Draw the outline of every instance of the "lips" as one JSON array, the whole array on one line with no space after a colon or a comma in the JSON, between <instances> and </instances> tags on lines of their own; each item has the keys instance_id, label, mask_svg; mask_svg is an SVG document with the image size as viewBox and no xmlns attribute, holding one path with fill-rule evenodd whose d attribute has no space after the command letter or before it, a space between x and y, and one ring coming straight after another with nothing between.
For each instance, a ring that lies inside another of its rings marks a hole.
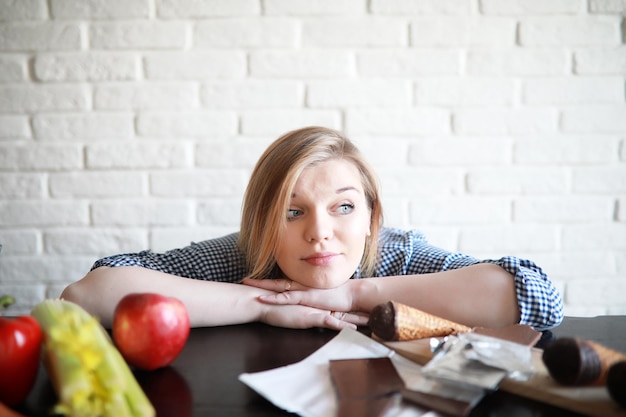
<instances>
[{"instance_id":1,"label":"lips","mask_svg":"<svg viewBox=\"0 0 626 417\"><path fill-rule=\"evenodd\" d=\"M325 266L331 264L339 255L338 253L330 252L319 252L303 258L302 259L306 262L314 266Z\"/></svg>"}]
</instances>

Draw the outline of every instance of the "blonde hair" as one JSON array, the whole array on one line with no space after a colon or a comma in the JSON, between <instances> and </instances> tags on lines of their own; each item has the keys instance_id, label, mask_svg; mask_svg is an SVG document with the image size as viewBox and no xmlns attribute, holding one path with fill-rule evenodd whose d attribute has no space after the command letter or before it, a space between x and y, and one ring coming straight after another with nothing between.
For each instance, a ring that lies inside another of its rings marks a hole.
<instances>
[{"instance_id":1,"label":"blonde hair","mask_svg":"<svg viewBox=\"0 0 626 417\"><path fill-rule=\"evenodd\" d=\"M289 206L292 191L300 175L305 168L332 159L341 159L353 163L360 172L365 195L371 213L370 228L370 235L366 243L361 265L361 273L364 277L373 275L376 263L378 234L382 223L382 208L379 196L378 183L375 175L354 144L340 132L322 127L307 127L286 133L270 145L259 159L252 173L244 198L240 233L238 243L246 257L250 278L269 278L277 269L275 256L281 236L286 226L286 214Z\"/></svg>"}]
</instances>

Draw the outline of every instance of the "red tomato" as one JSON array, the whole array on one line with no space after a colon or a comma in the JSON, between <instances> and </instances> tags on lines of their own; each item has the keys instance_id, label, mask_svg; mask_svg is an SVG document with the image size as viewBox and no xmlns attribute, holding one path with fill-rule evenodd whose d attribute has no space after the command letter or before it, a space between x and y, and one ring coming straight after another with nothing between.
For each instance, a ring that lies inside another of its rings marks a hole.
<instances>
[{"instance_id":1,"label":"red tomato","mask_svg":"<svg viewBox=\"0 0 626 417\"><path fill-rule=\"evenodd\" d=\"M14 406L22 402L31 390L36 378L40 361L40 352L42 340L42 332L38 323L32 316L23 316L15 318L0 318L0 402L10 406ZM4 296L2 300L8 300Z\"/></svg>"},{"instance_id":2,"label":"red tomato","mask_svg":"<svg viewBox=\"0 0 626 417\"><path fill-rule=\"evenodd\" d=\"M186 308L180 300L174 298L152 293L134 293L126 296L119 302L115 310L112 327L112 335L116 345L127 362L139 369L152 370L166 366L172 363L182 350L190 333L190 322Z\"/></svg>"}]
</instances>

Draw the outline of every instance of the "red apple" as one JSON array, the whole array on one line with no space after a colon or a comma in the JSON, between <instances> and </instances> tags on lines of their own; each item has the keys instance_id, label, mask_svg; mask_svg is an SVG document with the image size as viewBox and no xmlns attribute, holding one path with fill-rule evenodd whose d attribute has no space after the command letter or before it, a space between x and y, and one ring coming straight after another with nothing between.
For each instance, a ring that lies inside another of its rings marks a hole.
<instances>
[{"instance_id":1,"label":"red apple","mask_svg":"<svg viewBox=\"0 0 626 417\"><path fill-rule=\"evenodd\" d=\"M170 365L183 349L190 332L190 322L186 308L182 302L175 298L153 293L134 293L126 296L119 302L115 310L112 327L113 340L124 358L131 365L144 370L153 370Z\"/></svg>"}]
</instances>

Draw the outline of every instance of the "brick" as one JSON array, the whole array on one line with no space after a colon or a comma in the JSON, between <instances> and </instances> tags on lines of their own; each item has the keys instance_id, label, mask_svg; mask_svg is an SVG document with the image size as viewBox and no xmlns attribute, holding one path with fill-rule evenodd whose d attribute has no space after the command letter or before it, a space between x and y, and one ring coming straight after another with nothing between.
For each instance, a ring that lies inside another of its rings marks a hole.
<instances>
[{"instance_id":1,"label":"brick","mask_svg":"<svg viewBox=\"0 0 626 417\"><path fill-rule=\"evenodd\" d=\"M5 309L3 309L3 315L12 316L29 315L35 305L44 300L45 284L39 283L32 283L24 284L20 278L19 280L8 282L2 282L2 290L3 294L9 294L13 295L16 301ZM2 274L3 270L0 264L0 274Z\"/></svg>"},{"instance_id":2,"label":"brick","mask_svg":"<svg viewBox=\"0 0 626 417\"><path fill-rule=\"evenodd\" d=\"M575 167L572 173L573 191L579 193L608 194L626 194L626 165L617 165L598 167Z\"/></svg>"},{"instance_id":3,"label":"brick","mask_svg":"<svg viewBox=\"0 0 626 417\"><path fill-rule=\"evenodd\" d=\"M184 48L189 44L188 35L188 23L179 21L173 22L138 21L128 22L117 21L113 22L94 22L90 24L89 33L90 49L180 49Z\"/></svg>"},{"instance_id":4,"label":"brick","mask_svg":"<svg viewBox=\"0 0 626 417\"><path fill-rule=\"evenodd\" d=\"M585 11L585 1L581 0L553 0L549 1L539 0L479 0L479 7L480 11L485 14L506 15L532 15L555 14L576 14Z\"/></svg>"},{"instance_id":5,"label":"brick","mask_svg":"<svg viewBox=\"0 0 626 417\"><path fill-rule=\"evenodd\" d=\"M193 111L191 112L148 112L140 114L137 119L137 131L139 135L151 137L210 137L235 134L237 130L237 117L235 113L227 111Z\"/></svg>"},{"instance_id":6,"label":"brick","mask_svg":"<svg viewBox=\"0 0 626 417\"><path fill-rule=\"evenodd\" d=\"M591 13L604 14L622 14L622 15L626 13L626 0L590 0L589 5L589 10Z\"/></svg>"},{"instance_id":7,"label":"brick","mask_svg":"<svg viewBox=\"0 0 626 417\"><path fill-rule=\"evenodd\" d=\"M98 84L94 86L94 108L109 110L158 110L162 109L177 110L189 109L197 107L199 102L198 87L193 83L165 82L151 82L149 83L124 83Z\"/></svg>"},{"instance_id":8,"label":"brick","mask_svg":"<svg viewBox=\"0 0 626 417\"><path fill-rule=\"evenodd\" d=\"M354 71L353 57L351 53L340 50L313 50L285 51L278 50L268 51L252 51L249 57L250 75L254 77L263 77L284 78L291 77L295 78L342 77L351 75ZM320 65L321 61L325 65Z\"/></svg>"},{"instance_id":9,"label":"brick","mask_svg":"<svg viewBox=\"0 0 626 417\"><path fill-rule=\"evenodd\" d=\"M196 209L197 215L197 221L200 225L223 226L230 226L234 228L238 228L241 221L240 213L241 213L242 202L241 198L228 199L220 198L215 198L213 199L199 202Z\"/></svg>"},{"instance_id":10,"label":"brick","mask_svg":"<svg viewBox=\"0 0 626 417\"><path fill-rule=\"evenodd\" d=\"M200 80L216 78L242 78L246 75L247 67L246 57L244 53L239 51L216 51L204 52L195 51L191 52L166 52L145 54L144 61L146 78L160 80Z\"/></svg>"},{"instance_id":11,"label":"brick","mask_svg":"<svg viewBox=\"0 0 626 417\"><path fill-rule=\"evenodd\" d=\"M78 140L82 141L89 140L108 140L127 139L133 137L133 115L126 113L73 113L69 114L38 114L33 117L33 127L36 138L42 140Z\"/></svg>"},{"instance_id":12,"label":"brick","mask_svg":"<svg viewBox=\"0 0 626 417\"><path fill-rule=\"evenodd\" d=\"M473 194L518 195L531 195L543 194L556 195L565 193L569 187L569 176L567 170L560 168L541 168L519 167L504 167L500 168L479 168L470 170L467 175L467 188L469 193Z\"/></svg>"},{"instance_id":13,"label":"brick","mask_svg":"<svg viewBox=\"0 0 626 417\"><path fill-rule=\"evenodd\" d=\"M626 45L614 48L587 48L574 51L574 72L577 74L590 74L594 75L607 74L617 74L626 75Z\"/></svg>"},{"instance_id":14,"label":"brick","mask_svg":"<svg viewBox=\"0 0 626 417\"><path fill-rule=\"evenodd\" d=\"M605 276L609 276L615 274L615 268L611 255L605 251L564 251L562 250L549 256L541 256L538 261L544 270L549 272L551 279L556 280L562 279L567 281L566 286L573 280L581 277L588 280L592 277Z\"/></svg>"},{"instance_id":15,"label":"brick","mask_svg":"<svg viewBox=\"0 0 626 417\"><path fill-rule=\"evenodd\" d=\"M335 110L295 109L278 110L250 110L241 112L241 133L248 135L271 135L277 137L291 130L307 126L315 125L338 129L341 127L341 115L339 111Z\"/></svg>"},{"instance_id":16,"label":"brick","mask_svg":"<svg viewBox=\"0 0 626 417\"><path fill-rule=\"evenodd\" d=\"M14 256L4 258L0 264L0 277L2 277L3 289L5 288L4 283L19 283L19 285L30 284L27 288L34 289L39 288L42 293L45 290L43 284L72 281L80 277L84 276L94 262L93 257L75 256L62 257L56 256L39 256Z\"/></svg>"},{"instance_id":17,"label":"brick","mask_svg":"<svg viewBox=\"0 0 626 417\"><path fill-rule=\"evenodd\" d=\"M8 144L4 145L0 144L0 170L5 172L5 170L22 172L27 171L42 171L40 170L52 171L74 169L80 169L83 165L83 153L81 145L71 144Z\"/></svg>"},{"instance_id":18,"label":"brick","mask_svg":"<svg viewBox=\"0 0 626 417\"><path fill-rule=\"evenodd\" d=\"M461 57L459 52L455 50L430 49L418 50L411 50L391 49L393 50L367 51L357 52L356 60L357 70L358 74L367 77L414 77L424 75L435 75L440 76L461 74Z\"/></svg>"},{"instance_id":19,"label":"brick","mask_svg":"<svg viewBox=\"0 0 626 417\"><path fill-rule=\"evenodd\" d=\"M4 230L0 231L0 243L2 246L0 253L0 260L5 256L18 255L32 255L41 252L39 232L31 229L18 229L16 230Z\"/></svg>"},{"instance_id":20,"label":"brick","mask_svg":"<svg viewBox=\"0 0 626 417\"><path fill-rule=\"evenodd\" d=\"M21 200L15 201L0 202L0 226L9 226L13 227L30 226L60 226L85 225L89 222L87 202L71 200L61 201L29 201Z\"/></svg>"},{"instance_id":21,"label":"brick","mask_svg":"<svg viewBox=\"0 0 626 417\"><path fill-rule=\"evenodd\" d=\"M463 0L372 0L370 5L371 11L377 14L391 14L408 15L417 14L436 15L443 14L462 15L469 14L470 10L470 2Z\"/></svg>"},{"instance_id":22,"label":"brick","mask_svg":"<svg viewBox=\"0 0 626 417\"><path fill-rule=\"evenodd\" d=\"M23 173L0 173L0 198L5 199L16 199L39 198L44 197L45 193L43 174Z\"/></svg>"},{"instance_id":23,"label":"brick","mask_svg":"<svg viewBox=\"0 0 626 417\"><path fill-rule=\"evenodd\" d=\"M529 79L523 82L522 96L523 102L533 105L538 104L615 104L624 102L624 90L625 84L623 78L611 77L597 78L599 77L588 77L584 78L574 77L568 78L557 78Z\"/></svg>"},{"instance_id":24,"label":"brick","mask_svg":"<svg viewBox=\"0 0 626 417\"><path fill-rule=\"evenodd\" d=\"M0 55L0 82L16 82L28 80L28 64L26 56Z\"/></svg>"},{"instance_id":25,"label":"brick","mask_svg":"<svg viewBox=\"0 0 626 417\"><path fill-rule=\"evenodd\" d=\"M0 21L40 20L47 19L48 10L47 9L47 4L45 0L4 0L0 8Z\"/></svg>"},{"instance_id":26,"label":"brick","mask_svg":"<svg viewBox=\"0 0 626 417\"><path fill-rule=\"evenodd\" d=\"M136 18L146 18L150 16L150 2L147 0L108 0L104 2L97 0L83 0L79 1L73 0L51 0L51 13L54 18L59 19L113 19Z\"/></svg>"},{"instance_id":27,"label":"brick","mask_svg":"<svg viewBox=\"0 0 626 417\"><path fill-rule=\"evenodd\" d=\"M408 199L400 197L388 197L386 193L382 197L382 204L384 208L384 222L387 227L406 227L409 223L409 206Z\"/></svg>"},{"instance_id":28,"label":"brick","mask_svg":"<svg viewBox=\"0 0 626 417\"><path fill-rule=\"evenodd\" d=\"M561 129L566 132L583 133L592 133L596 134L603 133L612 133L623 134L626 130L626 107L622 106L600 106L596 107L587 107L567 108L562 111L561 118Z\"/></svg>"},{"instance_id":29,"label":"brick","mask_svg":"<svg viewBox=\"0 0 626 417\"><path fill-rule=\"evenodd\" d=\"M412 222L419 222L438 225L461 224L489 224L506 223L510 222L511 216L511 202L505 198L481 198L461 196L455 196L451 197L425 198L417 202L411 202L410 209L410 218Z\"/></svg>"},{"instance_id":30,"label":"brick","mask_svg":"<svg viewBox=\"0 0 626 417\"><path fill-rule=\"evenodd\" d=\"M350 17L310 18L302 20L302 45L317 47L353 46L357 47L406 46L409 35L408 26L405 18L387 17Z\"/></svg>"},{"instance_id":31,"label":"brick","mask_svg":"<svg viewBox=\"0 0 626 417\"><path fill-rule=\"evenodd\" d=\"M147 231L135 229L111 230L103 230L88 228L81 229L68 228L61 230L56 230L46 231L43 236L44 250L45 254L60 255L86 255L105 256L112 253L126 253L139 251L147 247L148 237Z\"/></svg>"},{"instance_id":32,"label":"brick","mask_svg":"<svg viewBox=\"0 0 626 417\"><path fill-rule=\"evenodd\" d=\"M346 129L352 134L374 134L405 135L432 135L450 133L450 114L447 110L430 108L426 109L404 108L383 108L379 109L373 108L365 108L361 109L347 109L345 117Z\"/></svg>"},{"instance_id":33,"label":"brick","mask_svg":"<svg viewBox=\"0 0 626 417\"><path fill-rule=\"evenodd\" d=\"M247 109L252 108L287 108L300 106L304 100L304 87L300 82L285 80L245 80L243 81L212 81L202 84L200 91L201 102L204 107L215 108Z\"/></svg>"},{"instance_id":34,"label":"brick","mask_svg":"<svg viewBox=\"0 0 626 417\"><path fill-rule=\"evenodd\" d=\"M91 203L91 215L93 224L97 226L122 226L126 227L157 226L171 227L190 224L192 217L192 211L190 203L184 200L176 201L146 198L142 199L134 198L128 198L121 200L97 200ZM118 249L114 252L119 253Z\"/></svg>"},{"instance_id":35,"label":"brick","mask_svg":"<svg viewBox=\"0 0 626 417\"><path fill-rule=\"evenodd\" d=\"M219 226L211 227L194 225L193 227L181 228L152 228L150 247L154 252L163 252L175 248L179 248L187 246L192 242L200 242L209 239L224 236L238 231L239 227L227 226Z\"/></svg>"},{"instance_id":36,"label":"brick","mask_svg":"<svg viewBox=\"0 0 626 417\"><path fill-rule=\"evenodd\" d=\"M200 143L196 146L195 155L195 166L202 168L252 168L269 144L267 141L246 140L242 141L223 143Z\"/></svg>"},{"instance_id":37,"label":"brick","mask_svg":"<svg viewBox=\"0 0 626 417\"><path fill-rule=\"evenodd\" d=\"M496 105L508 106L513 103L516 90L516 83L513 79L493 78L429 78L419 79L416 83L415 91L416 101L417 105L438 105L451 106L488 105Z\"/></svg>"},{"instance_id":38,"label":"brick","mask_svg":"<svg viewBox=\"0 0 626 417\"><path fill-rule=\"evenodd\" d=\"M108 198L113 197L130 197L144 195L145 181L143 173L115 172L91 172L81 171L83 172L60 173L50 174L48 182L51 196L55 198L80 198L89 197L100 198L104 197Z\"/></svg>"},{"instance_id":39,"label":"brick","mask_svg":"<svg viewBox=\"0 0 626 417\"><path fill-rule=\"evenodd\" d=\"M367 10L367 4L366 0L337 0L330 2L323 0L265 0L263 4L264 6L264 14L269 15L301 15L305 16L318 15L353 15L364 14Z\"/></svg>"},{"instance_id":40,"label":"brick","mask_svg":"<svg viewBox=\"0 0 626 417\"><path fill-rule=\"evenodd\" d=\"M520 108L511 110L503 109L466 109L456 111L453 116L453 121L454 131L461 134L528 134L551 133L556 131L558 118L556 110L548 108Z\"/></svg>"},{"instance_id":41,"label":"brick","mask_svg":"<svg viewBox=\"0 0 626 417\"><path fill-rule=\"evenodd\" d=\"M396 199L400 197L408 199L411 197L424 197L453 195L462 193L464 188L463 175L461 171L456 169L414 168L381 168L377 173L380 178L384 195Z\"/></svg>"},{"instance_id":42,"label":"brick","mask_svg":"<svg viewBox=\"0 0 626 417\"><path fill-rule=\"evenodd\" d=\"M150 174L150 191L152 195L160 197L188 198L193 197L217 197L240 196L245 190L248 179L247 173L241 170L206 170L173 172L163 173L157 172Z\"/></svg>"},{"instance_id":43,"label":"brick","mask_svg":"<svg viewBox=\"0 0 626 417\"><path fill-rule=\"evenodd\" d=\"M613 250L620 251L626 251L626 224L614 223L601 223L592 225L586 224L577 224L567 225L563 227L562 236L562 247L564 250L597 251L609 251Z\"/></svg>"},{"instance_id":44,"label":"brick","mask_svg":"<svg viewBox=\"0 0 626 417\"><path fill-rule=\"evenodd\" d=\"M37 79L44 81L125 81L138 79L140 75L140 62L138 57L133 53L92 52L86 53L78 53L48 54L41 54L36 57L34 63L34 71Z\"/></svg>"},{"instance_id":45,"label":"brick","mask_svg":"<svg viewBox=\"0 0 626 417\"><path fill-rule=\"evenodd\" d=\"M575 280L568 282L567 293L567 299L570 304L583 306L586 305L599 305L606 306L610 305L623 306L623 295L626 291L626 280L620 279L601 278L592 280L586 279Z\"/></svg>"},{"instance_id":46,"label":"brick","mask_svg":"<svg viewBox=\"0 0 626 417\"><path fill-rule=\"evenodd\" d=\"M444 46L444 47L473 45L480 46L514 46L516 39L516 20L507 18L471 18L464 17L443 17L437 18L429 17L413 19L410 26L411 40L411 45L423 47Z\"/></svg>"},{"instance_id":47,"label":"brick","mask_svg":"<svg viewBox=\"0 0 626 417\"><path fill-rule=\"evenodd\" d=\"M551 225L512 224L508 225L462 226L459 236L459 251L466 253L488 252L497 253L498 257L510 254L555 251L559 250L559 228Z\"/></svg>"},{"instance_id":48,"label":"brick","mask_svg":"<svg viewBox=\"0 0 626 417\"><path fill-rule=\"evenodd\" d=\"M256 48L260 47L267 48L289 48L296 47L299 39L300 32L298 22L292 19L278 18L254 18L223 19L197 22L194 26L193 35L193 47L198 48L238 48L247 47Z\"/></svg>"},{"instance_id":49,"label":"brick","mask_svg":"<svg viewBox=\"0 0 626 417\"><path fill-rule=\"evenodd\" d=\"M364 135L359 135L350 139L357 145L361 152L370 163L376 167L397 167L401 164L406 164L408 160L410 142L405 138L396 138L387 136L379 137L368 137Z\"/></svg>"},{"instance_id":50,"label":"brick","mask_svg":"<svg viewBox=\"0 0 626 417\"><path fill-rule=\"evenodd\" d=\"M526 46L549 45L563 45L574 46L601 45L606 46L617 45L621 44L621 18L600 16L596 17L586 16L584 17L556 17L528 18L521 21L519 27L519 40L521 45Z\"/></svg>"},{"instance_id":51,"label":"brick","mask_svg":"<svg viewBox=\"0 0 626 417\"><path fill-rule=\"evenodd\" d=\"M90 93L88 87L77 85L40 85L22 85L0 86L0 112L15 113L26 113L42 111L81 110L88 108L90 99L89 97Z\"/></svg>"},{"instance_id":52,"label":"brick","mask_svg":"<svg viewBox=\"0 0 626 417\"><path fill-rule=\"evenodd\" d=\"M261 12L260 2L253 0L213 0L209 2L193 0L156 0L156 7L158 17L171 18L175 17L184 18L198 18L211 17L247 15L259 15Z\"/></svg>"},{"instance_id":53,"label":"brick","mask_svg":"<svg viewBox=\"0 0 626 417\"><path fill-rule=\"evenodd\" d=\"M31 131L28 116L18 115L0 115L0 139L22 139L31 137Z\"/></svg>"},{"instance_id":54,"label":"brick","mask_svg":"<svg viewBox=\"0 0 626 417\"><path fill-rule=\"evenodd\" d=\"M30 51L35 50L39 51L56 50L78 50L81 48L82 38L79 25L74 23L48 22L34 23L30 22L26 23L0 23L0 50L5 51Z\"/></svg>"},{"instance_id":55,"label":"brick","mask_svg":"<svg viewBox=\"0 0 626 417\"><path fill-rule=\"evenodd\" d=\"M618 154L619 138L598 136L564 137L549 137L530 138L517 141L515 145L514 158L514 162L522 164L592 164L614 162Z\"/></svg>"},{"instance_id":56,"label":"brick","mask_svg":"<svg viewBox=\"0 0 626 417\"><path fill-rule=\"evenodd\" d=\"M550 197L527 197L520 199L514 201L514 216L515 222L536 222L540 223L553 222L563 223L584 222L591 221L595 222L604 221L611 221L613 217L614 207L614 203L612 198L608 196L571 196L561 195Z\"/></svg>"},{"instance_id":57,"label":"brick","mask_svg":"<svg viewBox=\"0 0 626 417\"><path fill-rule=\"evenodd\" d=\"M467 51L465 70L468 75L479 76L503 76L516 75L529 76L540 75L544 76L549 75L563 75L569 72L570 58L568 53L564 50L560 49L545 48L499 49L471 49Z\"/></svg>"},{"instance_id":58,"label":"brick","mask_svg":"<svg viewBox=\"0 0 626 417\"><path fill-rule=\"evenodd\" d=\"M411 142L408 154L408 161L410 165L423 166L433 165L438 166L475 166L486 165L490 166L510 163L512 159L512 141L504 138L456 138L427 138Z\"/></svg>"},{"instance_id":59,"label":"brick","mask_svg":"<svg viewBox=\"0 0 626 417\"><path fill-rule=\"evenodd\" d=\"M577 317L592 317L610 314L610 309L605 307L599 306L582 306L572 305L565 301L564 302L564 311L566 316ZM611 313L613 314L620 315L620 313Z\"/></svg>"},{"instance_id":60,"label":"brick","mask_svg":"<svg viewBox=\"0 0 626 417\"><path fill-rule=\"evenodd\" d=\"M169 143L160 141L156 143L101 143L91 144L86 146L86 166L89 168L103 169L118 168L139 169L146 168L173 168L190 167L192 164L192 150L190 144L182 143Z\"/></svg>"},{"instance_id":61,"label":"brick","mask_svg":"<svg viewBox=\"0 0 626 417\"><path fill-rule=\"evenodd\" d=\"M312 81L308 83L307 94L307 104L311 107L351 107L374 106L378 107L403 106L408 106L412 105L411 82L404 80L342 80Z\"/></svg>"}]
</instances>

